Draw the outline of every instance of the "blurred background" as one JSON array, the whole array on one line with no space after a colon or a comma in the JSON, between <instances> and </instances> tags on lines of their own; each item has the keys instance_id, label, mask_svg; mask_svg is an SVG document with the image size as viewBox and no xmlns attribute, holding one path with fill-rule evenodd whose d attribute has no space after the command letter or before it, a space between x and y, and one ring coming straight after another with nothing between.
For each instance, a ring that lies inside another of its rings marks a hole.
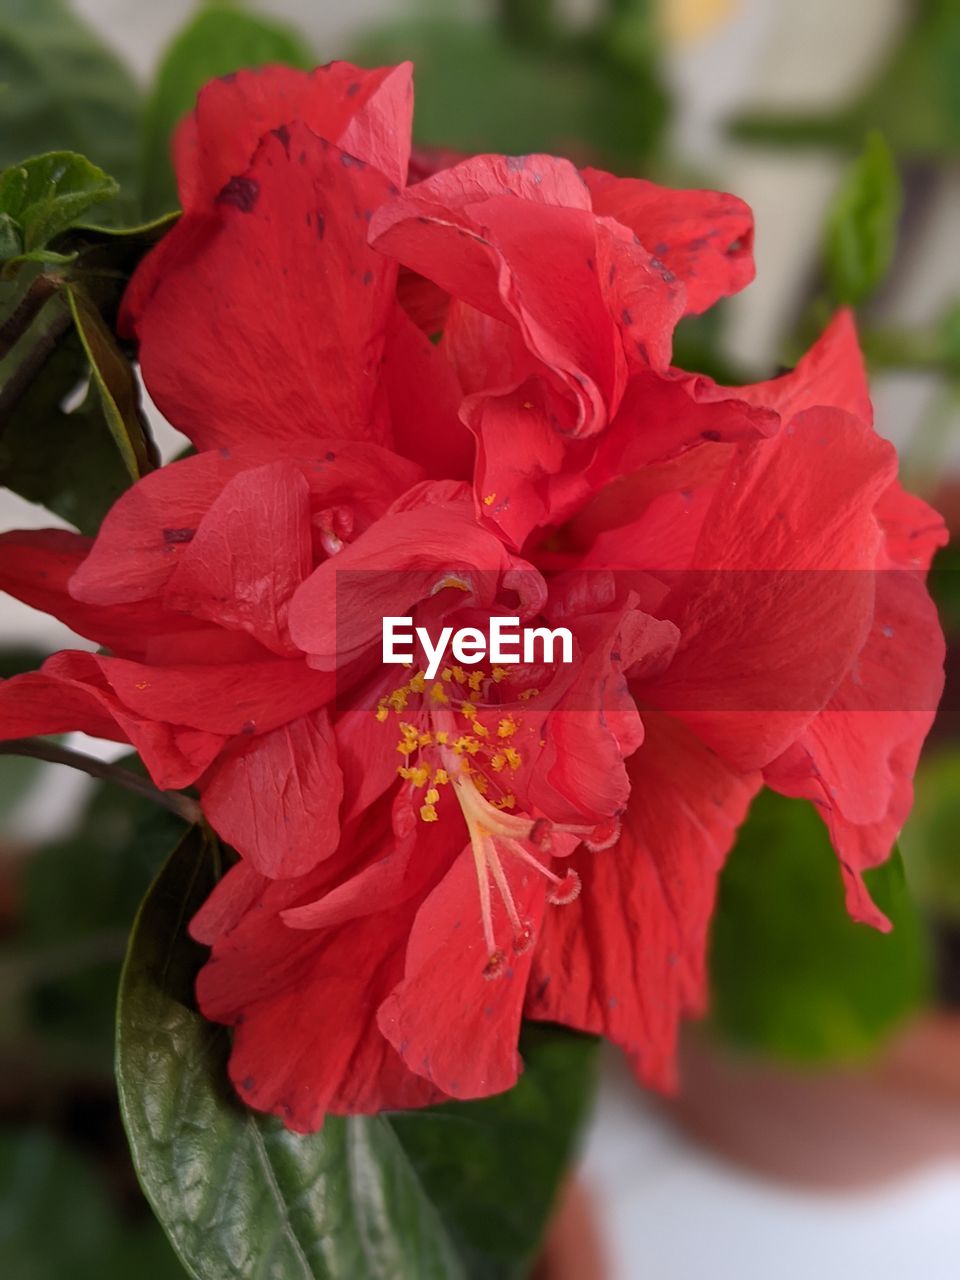
<instances>
[{"instance_id":1,"label":"blurred background","mask_svg":"<svg viewBox=\"0 0 960 1280\"><path fill-rule=\"evenodd\" d=\"M856 306L873 379L878 429L901 449L906 483L939 506L956 534L960 517L960 0L384 0L284 0L251 8L270 27L275 57L307 64L345 56L361 62L416 61L417 141L460 150L545 151L682 186L717 186L746 198L756 213L757 282L708 318L684 325L676 362L728 380L753 380L792 362L839 302ZM948 692L918 776L918 803L896 858L870 884L897 928L883 939L845 919L835 861L807 807L767 797L751 818L725 871L711 949L712 1015L683 1045L684 1096L673 1103L643 1097L610 1054L580 1171L613 1280L847 1280L851 1277L944 1280L960 1275L960 690L956 660L960 610L953 551L938 559L933 583L952 644ZM153 863L148 846L133 866L127 853L143 814L131 796L93 791L87 778L58 767L2 759L0 782L0 1256L15 1261L13 1280L177 1277L178 1267L137 1194L115 1110L110 1073L112 1006L126 930ZM123 179L130 171L145 216L173 207L165 138L196 87L171 75L170 46L197 12L191 0L0 0L0 166L54 145L82 150ZM65 644L88 647L51 619L0 598L1 675ZM0 528L47 526L50 513L3 489ZM63 68L79 40L77 94L96 80L95 103L73 104ZM41 1204L63 1206L57 1232L38 1230ZM170 457L183 442L154 416L160 447ZM115 759L118 748L83 740L84 748Z\"/></svg>"}]
</instances>

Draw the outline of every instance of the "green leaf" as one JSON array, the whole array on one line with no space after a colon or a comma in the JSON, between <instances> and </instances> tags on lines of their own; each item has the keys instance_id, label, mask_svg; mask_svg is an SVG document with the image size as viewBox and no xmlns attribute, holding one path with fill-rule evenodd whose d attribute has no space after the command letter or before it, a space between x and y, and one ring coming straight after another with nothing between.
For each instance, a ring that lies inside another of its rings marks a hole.
<instances>
[{"instance_id":1,"label":"green leaf","mask_svg":"<svg viewBox=\"0 0 960 1280\"><path fill-rule=\"evenodd\" d=\"M147 1223L129 1224L121 1217L120 1207L112 1202L107 1185L97 1169L70 1147L37 1128L10 1129L0 1134L0 1255L4 1260L4 1280L97 1280L134 1275L143 1280L182 1280L183 1274L162 1235Z\"/></svg>"},{"instance_id":2,"label":"green leaf","mask_svg":"<svg viewBox=\"0 0 960 1280\"><path fill-rule=\"evenodd\" d=\"M23 252L23 240L21 230L16 221L8 213L0 212L0 262L5 262L18 256Z\"/></svg>"},{"instance_id":3,"label":"green leaf","mask_svg":"<svg viewBox=\"0 0 960 1280\"><path fill-rule=\"evenodd\" d=\"M185 937L185 924L213 886L213 862L198 833L193 833L174 854L144 902L133 934L121 984L118 1012L117 1074L121 1106L137 1170L148 1197L190 1275L200 1280L245 1280L268 1275L283 1280L396 1280L407 1276L423 1280L510 1280L525 1275L556 1186L571 1153L573 1132L582 1115L589 1074L590 1045L575 1037L553 1038L543 1030L529 1043L528 1068L518 1089L501 1099L400 1116L329 1118L320 1133L305 1137L286 1132L277 1120L242 1108L227 1083L228 1033L205 1022L193 1009L193 981L204 952Z\"/></svg>"},{"instance_id":4,"label":"green leaf","mask_svg":"<svg viewBox=\"0 0 960 1280\"><path fill-rule=\"evenodd\" d=\"M21 233L24 251L28 254L43 248L56 236L78 222L89 209L114 197L120 191L116 181L82 155L59 150L27 159L0 174L0 211L14 220Z\"/></svg>"},{"instance_id":5,"label":"green leaf","mask_svg":"<svg viewBox=\"0 0 960 1280\"><path fill-rule=\"evenodd\" d=\"M572 1158L571 1137L581 1129L593 1091L596 1045L592 1039L551 1027L528 1025L520 1040L525 1069L515 1089L480 1103L449 1103L435 1109L391 1115L391 1124L427 1193L435 1204L473 1280L526 1279L551 1210L557 1186Z\"/></svg>"},{"instance_id":6,"label":"green leaf","mask_svg":"<svg viewBox=\"0 0 960 1280\"><path fill-rule=\"evenodd\" d=\"M0 439L0 482L30 501L44 505L88 535L95 535L106 511L128 486L130 478L104 417L101 399L95 387L84 389L90 367L76 331L60 336L14 403L0 417L3 423ZM52 302L70 318L62 299L57 298ZM74 408L63 407L79 395L83 398ZM59 322L59 310L47 323ZM3 381L8 390L12 380L9 374ZM42 342L35 344L43 357Z\"/></svg>"},{"instance_id":7,"label":"green leaf","mask_svg":"<svg viewBox=\"0 0 960 1280\"><path fill-rule=\"evenodd\" d=\"M211 79L242 69L280 62L299 67L313 66L317 60L298 35L288 26L248 14L225 4L205 6L169 46L163 58L145 108L141 165L142 201L147 212L159 215L179 205L170 157L170 145L173 132L181 118L193 108L198 91Z\"/></svg>"},{"instance_id":8,"label":"green leaf","mask_svg":"<svg viewBox=\"0 0 960 1280\"><path fill-rule=\"evenodd\" d=\"M880 133L872 133L863 153L849 169L828 214L824 250L826 274L833 300L838 304L856 306L867 300L883 281L893 259L902 204L901 184L890 148Z\"/></svg>"},{"instance_id":9,"label":"green leaf","mask_svg":"<svg viewBox=\"0 0 960 1280\"><path fill-rule=\"evenodd\" d=\"M80 153L118 180L125 197L110 207L111 221L131 215L139 130L139 90L122 64L63 0L2 0L0 7L0 169L16 164L26 156L61 150Z\"/></svg>"},{"instance_id":10,"label":"green leaf","mask_svg":"<svg viewBox=\"0 0 960 1280\"><path fill-rule=\"evenodd\" d=\"M106 423L113 437L130 478L135 481L152 469L151 443L146 422L141 410L139 387L130 362L120 351L98 310L79 287L67 287L67 294L72 316L92 371L93 381L100 399Z\"/></svg>"},{"instance_id":11,"label":"green leaf","mask_svg":"<svg viewBox=\"0 0 960 1280\"><path fill-rule=\"evenodd\" d=\"M825 828L811 805L764 792L757 799L721 878L709 956L713 1026L723 1036L747 1048L781 1058L808 1062L845 1060L869 1055L900 1020L925 1002L929 988L929 962L921 923L907 888L899 854L866 876L873 897L895 926L889 935L851 921L845 910L838 867Z\"/></svg>"}]
</instances>

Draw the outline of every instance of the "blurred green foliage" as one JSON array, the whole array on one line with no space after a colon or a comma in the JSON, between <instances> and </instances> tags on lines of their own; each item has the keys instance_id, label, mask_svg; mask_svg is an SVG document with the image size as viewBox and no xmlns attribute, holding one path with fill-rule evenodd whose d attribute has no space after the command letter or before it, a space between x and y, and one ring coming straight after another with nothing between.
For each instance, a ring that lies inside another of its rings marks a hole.
<instances>
[{"instance_id":1,"label":"blurred green foliage","mask_svg":"<svg viewBox=\"0 0 960 1280\"><path fill-rule=\"evenodd\" d=\"M824 248L825 271L832 302L836 305L858 306L867 300L884 281L894 258L902 199L900 180L892 154L882 135L875 132L869 136L864 152L849 168L828 212Z\"/></svg>"},{"instance_id":2,"label":"blurred green foliage","mask_svg":"<svg viewBox=\"0 0 960 1280\"><path fill-rule=\"evenodd\" d=\"M122 1210L104 1178L79 1151L36 1126L0 1131L0 1256L5 1280L130 1280L184 1280L184 1275L161 1231L145 1214L132 1221Z\"/></svg>"},{"instance_id":3,"label":"blurred green foliage","mask_svg":"<svg viewBox=\"0 0 960 1280\"><path fill-rule=\"evenodd\" d=\"M912 18L865 89L839 110L820 115L763 112L744 113L734 122L733 131L738 138L774 147L824 145L850 150L858 149L866 132L879 129L899 158L932 161L951 161L960 151L960 21L960 0L914 0Z\"/></svg>"},{"instance_id":4,"label":"blurred green foliage","mask_svg":"<svg viewBox=\"0 0 960 1280\"><path fill-rule=\"evenodd\" d=\"M76 14L65 0L0 0L0 170L44 152L68 150L82 154L117 181L124 195L107 212L108 219L135 216L137 204L135 182L140 122L140 92L123 64Z\"/></svg>"},{"instance_id":5,"label":"blurred green foliage","mask_svg":"<svg viewBox=\"0 0 960 1280\"><path fill-rule=\"evenodd\" d=\"M960 925L960 787L960 748L956 744L943 746L930 752L922 761L915 780L915 806L901 836L901 846L910 884L917 898L931 914L954 925Z\"/></svg>"},{"instance_id":6,"label":"blurred green foliage","mask_svg":"<svg viewBox=\"0 0 960 1280\"><path fill-rule=\"evenodd\" d=\"M765 1055L808 1063L849 1061L870 1054L899 1022L926 1002L930 989L927 943L915 905L909 895L899 854L866 875L872 897L894 926L888 935L852 921L846 912L837 861L824 826L812 805L763 792L757 799L721 877L709 957L713 1029L732 1042Z\"/></svg>"},{"instance_id":7,"label":"blurred green foliage","mask_svg":"<svg viewBox=\"0 0 960 1280\"><path fill-rule=\"evenodd\" d=\"M415 139L421 144L471 152L551 152L629 172L649 171L658 152L668 117L668 104L660 69L659 50L648 0L601 4L593 23L572 28L564 19L559 5L548 0L514 3L505 0L495 8L493 21L472 20L462 3L428 3L411 6L414 14L372 31L359 41L350 56L364 64L413 60L416 67Z\"/></svg>"}]
</instances>

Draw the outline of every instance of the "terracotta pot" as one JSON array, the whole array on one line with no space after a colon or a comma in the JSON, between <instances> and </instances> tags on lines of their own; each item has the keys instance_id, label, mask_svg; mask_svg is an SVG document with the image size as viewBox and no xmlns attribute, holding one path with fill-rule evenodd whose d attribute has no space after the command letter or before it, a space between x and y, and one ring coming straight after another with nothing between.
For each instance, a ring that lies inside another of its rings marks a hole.
<instances>
[{"instance_id":1,"label":"terracotta pot","mask_svg":"<svg viewBox=\"0 0 960 1280\"><path fill-rule=\"evenodd\" d=\"M768 1176L819 1189L860 1189L886 1182L947 1157L960 1157L960 1014L940 1011L925 1014L905 1028L891 1043L880 1060L868 1066L824 1071L805 1071L738 1056L696 1031L686 1037L681 1052L682 1093L669 1105L679 1123L701 1141L733 1161Z\"/></svg>"},{"instance_id":2,"label":"terracotta pot","mask_svg":"<svg viewBox=\"0 0 960 1280\"><path fill-rule=\"evenodd\" d=\"M533 1273L531 1280L604 1280L610 1274L603 1250L594 1207L588 1192L576 1178L571 1178L560 1192L554 1214L547 1232L542 1256Z\"/></svg>"}]
</instances>

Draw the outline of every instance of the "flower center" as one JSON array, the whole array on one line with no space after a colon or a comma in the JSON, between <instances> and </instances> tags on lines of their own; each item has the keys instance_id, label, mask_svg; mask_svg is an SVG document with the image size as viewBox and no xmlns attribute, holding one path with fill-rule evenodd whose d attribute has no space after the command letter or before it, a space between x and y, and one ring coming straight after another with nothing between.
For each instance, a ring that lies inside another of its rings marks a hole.
<instances>
[{"instance_id":1,"label":"flower center","mask_svg":"<svg viewBox=\"0 0 960 1280\"><path fill-rule=\"evenodd\" d=\"M421 670L380 702L375 715L384 722L394 713L399 721L400 736L396 749L403 759L397 770L402 779L424 794L418 812L423 822L436 822L443 788L452 788L467 826L476 873L487 960L482 974L494 979L506 971L507 955L497 944L493 922L493 898L498 895L512 927L512 952L520 956L532 946L535 936L532 923L520 916L505 868L506 859L516 859L548 881L547 902L561 906L576 900L581 887L579 875L571 869L559 876L541 859L550 857L555 831L572 837L567 853L581 841L593 850L610 846L620 833L616 819L599 827L561 824L517 812L517 796L507 787L528 756L545 744L540 735L542 718L506 710L499 702L499 687L508 673L496 667L489 673L478 668L467 674L461 667L443 667L438 680L429 682ZM537 689L523 689L516 698L528 703L538 697Z\"/></svg>"}]
</instances>

